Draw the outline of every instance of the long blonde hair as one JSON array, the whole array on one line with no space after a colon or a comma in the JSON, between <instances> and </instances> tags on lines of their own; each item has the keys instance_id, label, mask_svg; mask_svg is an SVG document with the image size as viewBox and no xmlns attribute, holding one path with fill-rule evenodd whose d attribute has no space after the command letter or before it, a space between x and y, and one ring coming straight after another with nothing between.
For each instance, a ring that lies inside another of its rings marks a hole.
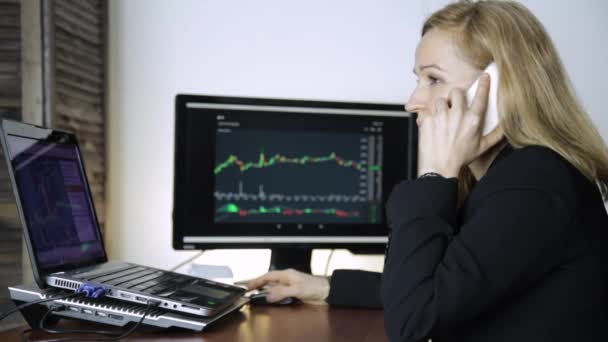
<instances>
[{"instance_id":1,"label":"long blonde hair","mask_svg":"<svg viewBox=\"0 0 608 342\"><path fill-rule=\"evenodd\" d=\"M551 39L538 19L524 6L516 2L491 0L477 2L465 0L450 4L431 15L423 24L422 35L434 28L451 33L463 56L478 69L483 69L494 60L499 71L498 97L499 121L508 142L515 148L533 145L545 146L555 151L577 168L585 177L598 185L605 199L608 182L608 151L604 142L577 98ZM468 192L472 178L469 170L465 167L460 174L461 196Z\"/></svg>"}]
</instances>

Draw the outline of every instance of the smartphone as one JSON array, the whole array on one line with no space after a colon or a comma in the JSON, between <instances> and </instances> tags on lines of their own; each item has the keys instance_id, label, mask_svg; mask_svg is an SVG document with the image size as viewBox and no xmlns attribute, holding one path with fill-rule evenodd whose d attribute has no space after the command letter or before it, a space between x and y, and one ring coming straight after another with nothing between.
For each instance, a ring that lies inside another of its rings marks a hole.
<instances>
[{"instance_id":1,"label":"smartphone","mask_svg":"<svg viewBox=\"0 0 608 342\"><path fill-rule=\"evenodd\" d=\"M498 126L497 92L499 80L498 75L498 70L495 63L493 62L488 65L484 72L490 74L490 88L488 100L488 104L482 132L482 135L486 135ZM467 101L469 106L470 106L474 97L478 87L479 79L477 79L469 89L467 92Z\"/></svg>"}]
</instances>

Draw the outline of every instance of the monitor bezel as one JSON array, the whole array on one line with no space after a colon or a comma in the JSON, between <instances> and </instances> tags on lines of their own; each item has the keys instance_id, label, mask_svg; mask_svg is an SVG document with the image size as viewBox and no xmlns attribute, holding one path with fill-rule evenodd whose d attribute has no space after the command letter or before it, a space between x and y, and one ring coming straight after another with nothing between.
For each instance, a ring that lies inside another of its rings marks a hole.
<instances>
[{"instance_id":1,"label":"monitor bezel","mask_svg":"<svg viewBox=\"0 0 608 342\"><path fill-rule=\"evenodd\" d=\"M417 159L417 131L415 123L415 114L406 112L402 104L350 102L289 99L182 94L177 94L175 100L174 190L172 219L173 225L172 230L173 248L177 250L210 249L249 249L294 247L319 248L347 248L352 250L373 251L381 251L387 241L387 227L373 235L365 236L346 236L342 235L332 236L321 234L304 236L300 235L294 236L287 235L279 237L274 230L273 235L247 236L224 235L209 237L193 236L185 235L186 231L183 227L186 223L182 216L177 214L182 197L179 190L183 188L181 173L183 166L185 149L182 148L185 143L184 137L179 134L185 124L184 115L187 115L187 104L192 102L228 105L241 105L291 107L301 107L315 109L338 109L386 112L386 116L402 117L410 120L408 127L410 141L407 145L409 149L408 154L409 158L406 179L415 178ZM394 112L401 112L402 116L395 115ZM191 238L187 243L183 238ZM272 224L268 224L270 232Z\"/></svg>"}]
</instances>

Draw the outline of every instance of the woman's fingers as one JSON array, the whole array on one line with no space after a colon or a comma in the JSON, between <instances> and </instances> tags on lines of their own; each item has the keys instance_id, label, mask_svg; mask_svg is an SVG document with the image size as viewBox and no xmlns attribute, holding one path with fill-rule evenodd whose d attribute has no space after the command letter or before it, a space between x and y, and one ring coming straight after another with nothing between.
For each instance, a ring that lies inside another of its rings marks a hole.
<instances>
[{"instance_id":1,"label":"woman's fingers","mask_svg":"<svg viewBox=\"0 0 608 342\"><path fill-rule=\"evenodd\" d=\"M449 113L448 117L447 117L449 125L453 129L460 129L462 116L466 111L467 102L466 101L466 96L463 90L458 88L453 88L450 92L448 97L448 101L450 106Z\"/></svg>"},{"instance_id":2,"label":"woman's fingers","mask_svg":"<svg viewBox=\"0 0 608 342\"><path fill-rule=\"evenodd\" d=\"M436 100L435 99L433 116L436 118L443 116L447 114L449 110L449 107L446 99L442 98L440 98Z\"/></svg>"},{"instance_id":3,"label":"woman's fingers","mask_svg":"<svg viewBox=\"0 0 608 342\"><path fill-rule=\"evenodd\" d=\"M458 88L453 88L450 92L448 98L450 105L451 112L452 111L457 111L461 113L463 113L466 109L466 105L465 94L463 90Z\"/></svg>"},{"instance_id":4,"label":"woman's fingers","mask_svg":"<svg viewBox=\"0 0 608 342\"><path fill-rule=\"evenodd\" d=\"M264 286L265 285L269 282L265 277L265 275L259 277L249 281L246 285L247 286L247 290L250 290L257 289Z\"/></svg>"},{"instance_id":5,"label":"woman's fingers","mask_svg":"<svg viewBox=\"0 0 608 342\"><path fill-rule=\"evenodd\" d=\"M428 135L429 139L440 131L446 127L446 120L448 120L448 115L449 107L446 98L440 98L435 101L434 106L434 111L429 117L425 119L425 126L422 130L422 135Z\"/></svg>"},{"instance_id":6,"label":"woman's fingers","mask_svg":"<svg viewBox=\"0 0 608 342\"><path fill-rule=\"evenodd\" d=\"M252 280L247 283L247 289L250 290L259 288L270 283L274 283L289 284L289 274L285 271L271 271L259 277Z\"/></svg>"},{"instance_id":7,"label":"woman's fingers","mask_svg":"<svg viewBox=\"0 0 608 342\"><path fill-rule=\"evenodd\" d=\"M284 299L288 297L300 297L299 288L295 285L277 285L272 287L268 290L267 301L272 302L276 302Z\"/></svg>"}]
</instances>

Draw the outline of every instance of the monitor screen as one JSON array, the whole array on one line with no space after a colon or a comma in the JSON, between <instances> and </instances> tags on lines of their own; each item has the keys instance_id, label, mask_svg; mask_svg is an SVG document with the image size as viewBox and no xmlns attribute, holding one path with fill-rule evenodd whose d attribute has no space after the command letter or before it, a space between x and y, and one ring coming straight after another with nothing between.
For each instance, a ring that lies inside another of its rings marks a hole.
<instances>
[{"instance_id":1,"label":"monitor screen","mask_svg":"<svg viewBox=\"0 0 608 342\"><path fill-rule=\"evenodd\" d=\"M401 105L244 98L178 95L176 99L174 230L174 247L181 249L207 248L260 247L291 244L330 247L386 243L387 232L384 204L394 184L415 175L415 135L413 118Z\"/></svg>"},{"instance_id":2,"label":"monitor screen","mask_svg":"<svg viewBox=\"0 0 608 342\"><path fill-rule=\"evenodd\" d=\"M14 123L24 129L36 130L36 133L49 132L47 136L21 136L8 132L5 136L20 208L28 230L29 241L35 260L38 272L45 274L78 266L91 264L105 260L105 254L79 153L75 138L70 134Z\"/></svg>"}]
</instances>

